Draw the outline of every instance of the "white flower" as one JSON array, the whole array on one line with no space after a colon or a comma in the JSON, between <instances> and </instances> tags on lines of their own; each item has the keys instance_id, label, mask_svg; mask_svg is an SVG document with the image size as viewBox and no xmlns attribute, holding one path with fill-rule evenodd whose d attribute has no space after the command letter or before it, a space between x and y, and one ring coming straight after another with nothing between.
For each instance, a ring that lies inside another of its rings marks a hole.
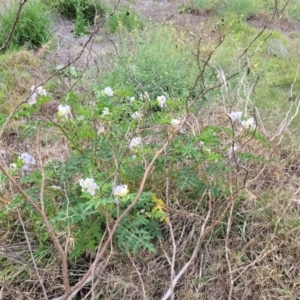
<instances>
[{"instance_id":1,"label":"white flower","mask_svg":"<svg viewBox=\"0 0 300 300\"><path fill-rule=\"evenodd\" d=\"M96 189L98 189L99 188L95 182L93 178L87 178L85 179L80 179L79 182L80 186L81 186L83 191L85 191L89 193L93 196L95 195Z\"/></svg>"},{"instance_id":2,"label":"white flower","mask_svg":"<svg viewBox=\"0 0 300 300\"><path fill-rule=\"evenodd\" d=\"M129 99L131 104L135 101L135 97L130 97Z\"/></svg>"},{"instance_id":3,"label":"white flower","mask_svg":"<svg viewBox=\"0 0 300 300\"><path fill-rule=\"evenodd\" d=\"M256 128L256 125L253 117L251 117L247 120L243 121L241 121L242 126L247 129L251 128L254 129Z\"/></svg>"},{"instance_id":4,"label":"white flower","mask_svg":"<svg viewBox=\"0 0 300 300\"><path fill-rule=\"evenodd\" d=\"M36 161L34 157L27 153L22 153L19 157L19 159L23 162L21 163L28 164L36 164Z\"/></svg>"},{"instance_id":5,"label":"white flower","mask_svg":"<svg viewBox=\"0 0 300 300\"><path fill-rule=\"evenodd\" d=\"M128 194L129 190L128 191L127 185L118 185L120 186L116 186L113 190L113 195L116 197L124 197Z\"/></svg>"},{"instance_id":6,"label":"white flower","mask_svg":"<svg viewBox=\"0 0 300 300\"><path fill-rule=\"evenodd\" d=\"M236 121L236 120L240 122L241 122L242 112L238 111L240 112L232 112L229 114L228 115L230 118L232 122Z\"/></svg>"},{"instance_id":7,"label":"white flower","mask_svg":"<svg viewBox=\"0 0 300 300\"><path fill-rule=\"evenodd\" d=\"M100 126L96 129L99 129L97 131L97 135L99 135L105 133L105 127L104 126Z\"/></svg>"},{"instance_id":8,"label":"white flower","mask_svg":"<svg viewBox=\"0 0 300 300\"><path fill-rule=\"evenodd\" d=\"M172 119L171 121L171 125L175 127L176 126L180 125L180 120L176 119Z\"/></svg>"},{"instance_id":9,"label":"white flower","mask_svg":"<svg viewBox=\"0 0 300 300\"><path fill-rule=\"evenodd\" d=\"M149 94L146 92L144 92L139 95L140 100L145 101L150 101Z\"/></svg>"},{"instance_id":10,"label":"white flower","mask_svg":"<svg viewBox=\"0 0 300 300\"><path fill-rule=\"evenodd\" d=\"M31 96L28 101L28 104L31 106L35 104L37 100L37 93L34 92Z\"/></svg>"},{"instance_id":11,"label":"white flower","mask_svg":"<svg viewBox=\"0 0 300 300\"><path fill-rule=\"evenodd\" d=\"M19 157L19 158L21 161L23 165L22 168L22 170L26 171L29 170L30 165L35 165L36 163L36 161L34 157L27 153L22 153Z\"/></svg>"},{"instance_id":12,"label":"white flower","mask_svg":"<svg viewBox=\"0 0 300 300\"><path fill-rule=\"evenodd\" d=\"M211 153L211 149L207 147L203 146L203 151L205 151L205 152L210 154Z\"/></svg>"},{"instance_id":13,"label":"white flower","mask_svg":"<svg viewBox=\"0 0 300 300\"><path fill-rule=\"evenodd\" d=\"M69 117L67 116L71 116L71 110L70 106L66 105L64 105L60 104L58 107L58 114L59 116L63 116L67 118Z\"/></svg>"},{"instance_id":14,"label":"white flower","mask_svg":"<svg viewBox=\"0 0 300 300\"><path fill-rule=\"evenodd\" d=\"M55 190L59 190L63 189L59 186L53 185L49 187L52 189Z\"/></svg>"},{"instance_id":15,"label":"white flower","mask_svg":"<svg viewBox=\"0 0 300 300\"><path fill-rule=\"evenodd\" d=\"M141 119L143 115L141 112L135 111L137 112L135 112L130 116L134 119L137 120L141 120Z\"/></svg>"},{"instance_id":16,"label":"white flower","mask_svg":"<svg viewBox=\"0 0 300 300\"><path fill-rule=\"evenodd\" d=\"M29 165L23 165L22 170L25 171L29 171L29 167L30 169Z\"/></svg>"},{"instance_id":17,"label":"white flower","mask_svg":"<svg viewBox=\"0 0 300 300\"><path fill-rule=\"evenodd\" d=\"M30 89L32 93L36 93L37 95L46 96L47 94L46 90L41 86L40 86L36 88L37 87L33 85Z\"/></svg>"},{"instance_id":18,"label":"white flower","mask_svg":"<svg viewBox=\"0 0 300 300\"><path fill-rule=\"evenodd\" d=\"M36 90L38 94L42 96L46 96L47 94L46 90L41 86L39 86L39 88L38 86Z\"/></svg>"},{"instance_id":19,"label":"white flower","mask_svg":"<svg viewBox=\"0 0 300 300\"><path fill-rule=\"evenodd\" d=\"M32 85L30 89L32 93L32 94L28 101L28 104L32 106L32 105L36 103L37 99L37 98L39 95L42 96L46 96L47 94L46 90L41 86L40 86L36 88L33 84L33 87Z\"/></svg>"},{"instance_id":20,"label":"white flower","mask_svg":"<svg viewBox=\"0 0 300 300\"><path fill-rule=\"evenodd\" d=\"M17 169L17 164L15 163L11 163L9 168L14 171L15 170Z\"/></svg>"},{"instance_id":21,"label":"white flower","mask_svg":"<svg viewBox=\"0 0 300 300\"><path fill-rule=\"evenodd\" d=\"M159 96L157 98L158 103L161 108L166 107L166 102L165 104L166 100L166 97L163 95Z\"/></svg>"},{"instance_id":22,"label":"white flower","mask_svg":"<svg viewBox=\"0 0 300 300\"><path fill-rule=\"evenodd\" d=\"M110 114L109 109L106 107L105 107L102 112L103 117L104 116Z\"/></svg>"},{"instance_id":23,"label":"white flower","mask_svg":"<svg viewBox=\"0 0 300 300\"><path fill-rule=\"evenodd\" d=\"M113 97L113 91L110 87L106 87L104 90L104 94L106 94L106 95L111 97L112 95Z\"/></svg>"},{"instance_id":24,"label":"white flower","mask_svg":"<svg viewBox=\"0 0 300 300\"><path fill-rule=\"evenodd\" d=\"M135 147L139 146L141 143L141 138L139 137L136 137L132 138L129 144L129 148L132 149Z\"/></svg>"}]
</instances>

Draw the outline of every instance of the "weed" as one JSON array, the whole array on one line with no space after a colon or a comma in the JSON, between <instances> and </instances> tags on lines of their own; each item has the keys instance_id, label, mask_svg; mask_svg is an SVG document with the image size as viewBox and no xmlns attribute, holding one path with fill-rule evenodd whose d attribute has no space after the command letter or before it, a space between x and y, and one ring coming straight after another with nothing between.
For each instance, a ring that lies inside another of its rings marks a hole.
<instances>
[{"instance_id":1,"label":"weed","mask_svg":"<svg viewBox=\"0 0 300 300\"><path fill-rule=\"evenodd\" d=\"M86 27L87 21L84 16L84 8L83 6L79 1L76 7L76 16L74 28L74 35L77 37L87 34Z\"/></svg>"},{"instance_id":2,"label":"weed","mask_svg":"<svg viewBox=\"0 0 300 300\"><path fill-rule=\"evenodd\" d=\"M134 10L127 7L120 7L113 15L109 17L106 23L106 27L110 33L114 33L115 32L123 29L123 28L130 32L140 29L143 27L143 23L140 18Z\"/></svg>"},{"instance_id":3,"label":"weed","mask_svg":"<svg viewBox=\"0 0 300 300\"><path fill-rule=\"evenodd\" d=\"M100 17L105 15L107 9L101 0L94 1L90 0L87 1L83 0L43 0L45 4L55 11L61 14L68 19L76 21L80 17L85 25L90 25L94 24L95 17Z\"/></svg>"}]
</instances>

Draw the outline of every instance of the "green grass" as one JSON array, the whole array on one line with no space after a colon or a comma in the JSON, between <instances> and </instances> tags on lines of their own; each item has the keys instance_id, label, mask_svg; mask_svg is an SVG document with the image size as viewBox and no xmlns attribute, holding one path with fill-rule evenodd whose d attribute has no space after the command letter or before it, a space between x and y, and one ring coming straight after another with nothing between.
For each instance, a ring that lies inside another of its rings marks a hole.
<instances>
[{"instance_id":1,"label":"green grass","mask_svg":"<svg viewBox=\"0 0 300 300\"><path fill-rule=\"evenodd\" d=\"M148 92L153 99L162 94L168 95L168 97L185 97L193 84L197 73L197 68L195 59L191 55L192 45L184 42L183 36L170 26L163 27L159 25L148 27L142 32L136 30L130 35L124 35L123 40L118 46L120 50L120 57L115 60L112 73L106 73L102 82L104 86L109 83L114 87L130 89L129 90L137 95L144 91Z\"/></svg>"},{"instance_id":2,"label":"green grass","mask_svg":"<svg viewBox=\"0 0 300 300\"><path fill-rule=\"evenodd\" d=\"M52 35L51 28L51 17L49 12L46 7L42 4L40 0L32 0L34 1L29 1L25 4L19 20L13 34L8 46L10 49L17 48L24 46L31 48L39 48L50 39ZM3 44L14 22L16 16L19 1L14 1L12 5L1 13L0 18L0 45Z\"/></svg>"},{"instance_id":3,"label":"green grass","mask_svg":"<svg viewBox=\"0 0 300 300\"><path fill-rule=\"evenodd\" d=\"M299 1L295 0L291 0L288 6L287 7L287 16L290 18L294 20L300 21L300 6Z\"/></svg>"},{"instance_id":4,"label":"green grass","mask_svg":"<svg viewBox=\"0 0 300 300\"><path fill-rule=\"evenodd\" d=\"M291 89L293 84L293 99L300 91L300 77L297 73L298 57L300 54L299 47L300 43L297 38L291 43L289 38L278 31L272 31L267 30L253 43L251 43L261 30L252 27L243 20L243 18L239 18L234 15L229 15L232 17L227 17L223 29L226 34L225 39L222 45L214 55L212 60L214 64L224 70L231 70L230 73L240 72L239 76L232 80L228 90L234 93L229 99L230 106L237 102L241 109L246 100L245 89L249 91L251 85L259 78L258 82L255 86L255 92L251 93L250 102L248 101L251 107L254 103L258 109L266 112L278 108L278 112L277 119L283 117L291 103L286 100L291 98ZM236 58L250 45L248 52L248 61L243 58L236 63ZM236 94L236 90L239 86L239 94Z\"/></svg>"},{"instance_id":5,"label":"green grass","mask_svg":"<svg viewBox=\"0 0 300 300\"><path fill-rule=\"evenodd\" d=\"M118 9L114 14L110 16L105 24L105 25L107 29L110 33L114 33L123 29L124 29L130 32L140 29L143 27L143 23L141 19L136 12L132 9L124 6L119 8Z\"/></svg>"},{"instance_id":6,"label":"green grass","mask_svg":"<svg viewBox=\"0 0 300 300\"><path fill-rule=\"evenodd\" d=\"M59 13L66 18L70 20L74 21L74 35L77 37L88 34L86 27L94 25L99 19L105 15L107 10L107 6L100 0L92 1L94 0L87 0L89 1L81 0L41 0L53 11Z\"/></svg>"},{"instance_id":7,"label":"green grass","mask_svg":"<svg viewBox=\"0 0 300 300\"><path fill-rule=\"evenodd\" d=\"M260 1L254 0L232 0L228 1L218 0L191 0L190 5L186 10L189 11L189 7L193 10L205 10L219 16L226 17L231 14L234 14L238 16L249 17L257 14L264 13L272 14L277 11L277 15L281 14L284 8L286 2L278 1L278 6L275 5L275 1L271 0ZM299 20L300 7L300 3L296 0L291 0L284 11L284 15L290 19L295 20Z\"/></svg>"},{"instance_id":8,"label":"green grass","mask_svg":"<svg viewBox=\"0 0 300 300\"><path fill-rule=\"evenodd\" d=\"M90 0L84 1L86 0L42 0L50 9L61 14L65 17L71 20L76 20L78 16L78 10L82 13L83 18L85 21L86 25L93 25L96 15L99 17L103 16L106 12L107 8L103 1L99 0L94 1Z\"/></svg>"}]
</instances>

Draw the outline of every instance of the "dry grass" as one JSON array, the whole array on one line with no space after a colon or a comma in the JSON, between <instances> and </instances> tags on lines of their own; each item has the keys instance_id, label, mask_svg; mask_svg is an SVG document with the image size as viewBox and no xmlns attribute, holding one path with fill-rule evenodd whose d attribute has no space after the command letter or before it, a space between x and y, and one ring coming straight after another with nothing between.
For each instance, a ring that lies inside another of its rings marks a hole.
<instances>
[{"instance_id":1,"label":"dry grass","mask_svg":"<svg viewBox=\"0 0 300 300\"><path fill-rule=\"evenodd\" d=\"M40 79L41 75L40 64L35 55L32 51L22 50L20 51L11 53L3 55L0 60L0 70L2 81L0 85L2 93L1 96L1 108L4 113L10 114L15 107L19 104L25 100L29 93L30 87L34 84L33 79L34 77Z\"/></svg>"}]
</instances>

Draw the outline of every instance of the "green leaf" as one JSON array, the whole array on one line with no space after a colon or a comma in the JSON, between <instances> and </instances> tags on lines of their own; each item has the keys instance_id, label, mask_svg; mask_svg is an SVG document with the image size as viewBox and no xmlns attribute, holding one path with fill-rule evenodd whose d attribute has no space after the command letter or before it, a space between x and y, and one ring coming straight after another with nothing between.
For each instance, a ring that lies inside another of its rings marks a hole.
<instances>
[{"instance_id":1,"label":"green leaf","mask_svg":"<svg viewBox=\"0 0 300 300\"><path fill-rule=\"evenodd\" d=\"M219 127L215 126L208 126L203 129L199 136L200 140L200 141L204 142L207 146L216 146L220 144L219 139L219 138L216 134L220 129Z\"/></svg>"},{"instance_id":2,"label":"green leaf","mask_svg":"<svg viewBox=\"0 0 300 300\"><path fill-rule=\"evenodd\" d=\"M269 150L272 146L271 143L264 137L259 133L256 131L255 130L254 138L259 141L268 146Z\"/></svg>"}]
</instances>

